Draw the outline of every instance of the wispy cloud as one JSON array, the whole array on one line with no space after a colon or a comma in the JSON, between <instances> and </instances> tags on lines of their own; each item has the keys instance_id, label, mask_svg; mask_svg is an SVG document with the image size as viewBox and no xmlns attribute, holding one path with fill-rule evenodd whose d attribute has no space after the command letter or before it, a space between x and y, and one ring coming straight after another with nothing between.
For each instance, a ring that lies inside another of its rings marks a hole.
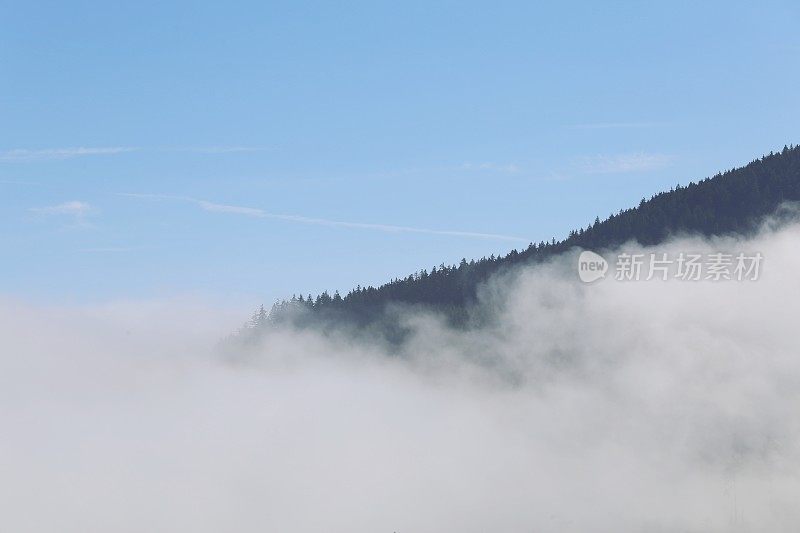
<instances>
[{"instance_id":1,"label":"wispy cloud","mask_svg":"<svg viewBox=\"0 0 800 533\"><path fill-rule=\"evenodd\" d=\"M82 217L86 215L91 211L91 207L88 203L80 201L70 201L53 206L31 208L31 211L39 214L48 215L65 215L78 217Z\"/></svg>"},{"instance_id":2,"label":"wispy cloud","mask_svg":"<svg viewBox=\"0 0 800 533\"><path fill-rule=\"evenodd\" d=\"M128 247L96 247L92 248L84 248L77 251L84 253L120 253L129 252L134 250L134 248Z\"/></svg>"},{"instance_id":3,"label":"wispy cloud","mask_svg":"<svg viewBox=\"0 0 800 533\"><path fill-rule=\"evenodd\" d=\"M181 152L190 152L194 153L215 154L237 153L256 152L261 152L269 149L265 147L247 146L192 146L186 147L163 148L162 151Z\"/></svg>"},{"instance_id":4,"label":"wispy cloud","mask_svg":"<svg viewBox=\"0 0 800 533\"><path fill-rule=\"evenodd\" d=\"M461 165L462 170L479 170L512 173L520 172L519 166L513 163L502 163L486 162L478 163L466 162Z\"/></svg>"},{"instance_id":5,"label":"wispy cloud","mask_svg":"<svg viewBox=\"0 0 800 533\"><path fill-rule=\"evenodd\" d=\"M21 185L39 185L39 183L35 182L26 181L18 180L0 180L0 184Z\"/></svg>"},{"instance_id":6,"label":"wispy cloud","mask_svg":"<svg viewBox=\"0 0 800 533\"><path fill-rule=\"evenodd\" d=\"M192 200L191 201L195 203L205 211L221 213L227 213L263 218L269 214L260 209L248 207L229 205L212 203L204 200Z\"/></svg>"},{"instance_id":7,"label":"wispy cloud","mask_svg":"<svg viewBox=\"0 0 800 533\"><path fill-rule=\"evenodd\" d=\"M71 147L69 148L33 149L15 149L0 151L0 161L23 161L36 160L59 159L66 159L78 157L100 155L111 155L130 152L140 149L136 147Z\"/></svg>"},{"instance_id":8,"label":"wispy cloud","mask_svg":"<svg viewBox=\"0 0 800 533\"><path fill-rule=\"evenodd\" d=\"M223 154L253 152L260 152L268 149L264 147L244 146L200 146L149 148L126 146L118 146L114 147L78 147L35 149L18 148L0 151L0 161L6 162L66 159L89 156L114 155L133 152L183 152L209 154Z\"/></svg>"},{"instance_id":9,"label":"wispy cloud","mask_svg":"<svg viewBox=\"0 0 800 533\"><path fill-rule=\"evenodd\" d=\"M630 154L610 155L601 155L590 157L585 157L580 160L580 166L583 172L591 174L608 174L638 172L657 170L666 166L671 162L672 157L661 154L634 153Z\"/></svg>"},{"instance_id":10,"label":"wispy cloud","mask_svg":"<svg viewBox=\"0 0 800 533\"><path fill-rule=\"evenodd\" d=\"M412 233L486 239L521 242L531 242L528 238L499 234L468 231L444 230L395 225L342 221L298 215L273 213L258 208L217 203L195 198L181 196L133 193L120 193L120 195L134 198L160 200L174 200L192 203L207 212L232 214L254 218L279 220L296 223L334 227L380 231L390 233Z\"/></svg>"},{"instance_id":11,"label":"wispy cloud","mask_svg":"<svg viewBox=\"0 0 800 533\"><path fill-rule=\"evenodd\" d=\"M664 125L664 122L598 122L596 123L585 123L568 125L568 127L574 129L592 130L601 129L627 129L650 128Z\"/></svg>"},{"instance_id":12,"label":"wispy cloud","mask_svg":"<svg viewBox=\"0 0 800 533\"><path fill-rule=\"evenodd\" d=\"M92 226L87 221L87 216L92 213L93 209L87 202L77 201L70 201L51 206L30 208L29 211L40 216L55 217L69 220L67 227L81 227L83 228Z\"/></svg>"}]
</instances>

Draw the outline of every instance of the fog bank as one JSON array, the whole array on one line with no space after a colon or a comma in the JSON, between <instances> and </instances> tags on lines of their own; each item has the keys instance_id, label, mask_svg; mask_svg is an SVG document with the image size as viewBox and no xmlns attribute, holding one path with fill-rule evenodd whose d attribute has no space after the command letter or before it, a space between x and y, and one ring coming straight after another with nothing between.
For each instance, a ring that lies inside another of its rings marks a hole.
<instances>
[{"instance_id":1,"label":"fog bank","mask_svg":"<svg viewBox=\"0 0 800 533\"><path fill-rule=\"evenodd\" d=\"M760 252L764 255L761 278L753 282L618 282L608 279L587 285L578 281L572 256L496 278L482 290L482 308L495 319L480 332L452 331L432 316L410 312L398 316L415 331L400 356L387 357L378 346L290 331L277 332L253 353L233 361L214 352L215 341L232 328L230 312L183 302L132 302L78 309L34 308L17 301L0 301L0 530L19 532L212 532L227 531L458 532L796 531L800 526L800 342L796 330L800 284L800 226L792 225L744 241L681 239L642 252Z\"/></svg>"}]
</instances>

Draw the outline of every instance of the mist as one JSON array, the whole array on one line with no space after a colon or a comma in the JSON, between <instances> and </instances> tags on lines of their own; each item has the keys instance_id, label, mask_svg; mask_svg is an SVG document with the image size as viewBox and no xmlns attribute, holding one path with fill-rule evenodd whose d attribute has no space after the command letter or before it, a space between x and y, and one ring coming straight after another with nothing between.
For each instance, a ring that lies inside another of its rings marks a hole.
<instances>
[{"instance_id":1,"label":"mist","mask_svg":"<svg viewBox=\"0 0 800 533\"><path fill-rule=\"evenodd\" d=\"M800 287L800 224L765 229L750 239L681 237L653 248L622 246L626 252L762 252L764 259L760 279L751 282L613 281L583 284L577 279L573 254L494 278L480 290L480 311L492 319L478 331L453 330L436 317L404 308L393 312L413 332L398 353L387 354L381 344L290 330L277 331L252 351L234 358L218 353L216 341L234 328L238 315L212 305L185 301L121 302L100 306L53 308L6 300L0 302L0 530L19 532L213 532L224 531L471 532L796 531L800 525L800 344L796 325Z\"/></svg>"}]
</instances>

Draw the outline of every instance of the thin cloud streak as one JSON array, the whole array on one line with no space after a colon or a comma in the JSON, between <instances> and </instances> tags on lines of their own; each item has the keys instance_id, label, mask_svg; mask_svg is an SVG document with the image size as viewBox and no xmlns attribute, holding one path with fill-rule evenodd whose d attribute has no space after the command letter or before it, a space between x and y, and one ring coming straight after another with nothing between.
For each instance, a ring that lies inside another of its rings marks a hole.
<instances>
[{"instance_id":1,"label":"thin cloud streak","mask_svg":"<svg viewBox=\"0 0 800 533\"><path fill-rule=\"evenodd\" d=\"M237 146L215 146L148 148L125 146L117 146L115 147L75 147L40 149L29 149L19 148L0 151L0 161L5 162L69 159L88 156L115 155L134 152L156 151L167 152L180 152L210 154L226 154L237 153L260 152L268 149L263 147Z\"/></svg>"},{"instance_id":2,"label":"thin cloud streak","mask_svg":"<svg viewBox=\"0 0 800 533\"><path fill-rule=\"evenodd\" d=\"M189 147L167 148L162 149L162 151L173 152L185 152L209 154L245 153L250 152L261 152L269 149L265 147L239 146L200 146L198 147Z\"/></svg>"},{"instance_id":3,"label":"thin cloud streak","mask_svg":"<svg viewBox=\"0 0 800 533\"><path fill-rule=\"evenodd\" d=\"M475 170L492 171L510 173L516 173L520 170L519 166L513 163L502 163L486 162L478 163L466 162L461 165L462 170Z\"/></svg>"},{"instance_id":4,"label":"thin cloud streak","mask_svg":"<svg viewBox=\"0 0 800 533\"><path fill-rule=\"evenodd\" d=\"M658 127L665 124L661 122L602 122L598 123L588 123L574 124L567 127L575 129L591 130L600 129L632 129Z\"/></svg>"},{"instance_id":5,"label":"thin cloud streak","mask_svg":"<svg viewBox=\"0 0 800 533\"><path fill-rule=\"evenodd\" d=\"M83 217L91 211L91 207L88 203L80 201L70 201L53 206L35 208L31 208L30 211L36 213L44 215L65 215L79 217Z\"/></svg>"},{"instance_id":6,"label":"thin cloud streak","mask_svg":"<svg viewBox=\"0 0 800 533\"><path fill-rule=\"evenodd\" d=\"M602 155L583 158L580 165L584 173L592 174L608 174L638 172L657 170L665 167L672 161L672 157L662 154L632 153L609 156L610 155Z\"/></svg>"},{"instance_id":7,"label":"thin cloud streak","mask_svg":"<svg viewBox=\"0 0 800 533\"><path fill-rule=\"evenodd\" d=\"M56 205L50 206L29 208L29 212L33 213L42 217L53 218L57 219L62 226L67 229L84 229L93 227L86 218L95 210L89 203L75 200L66 202Z\"/></svg>"},{"instance_id":8,"label":"thin cloud streak","mask_svg":"<svg viewBox=\"0 0 800 533\"><path fill-rule=\"evenodd\" d=\"M128 247L97 247L93 248L85 248L78 250L81 253L122 253L134 251L134 248Z\"/></svg>"},{"instance_id":9,"label":"thin cloud streak","mask_svg":"<svg viewBox=\"0 0 800 533\"><path fill-rule=\"evenodd\" d=\"M441 230L395 225L342 221L298 215L271 213L258 208L243 206L221 204L194 198L181 196L134 193L119 193L119 195L134 198L160 200L175 200L193 203L205 211L215 213L223 213L239 215L254 218L278 220L304 224L356 229L362 229L380 231L390 233L411 233L450 236L521 242L530 242L530 240L522 237L489 233L451 230Z\"/></svg>"},{"instance_id":10,"label":"thin cloud streak","mask_svg":"<svg viewBox=\"0 0 800 533\"><path fill-rule=\"evenodd\" d=\"M39 183L35 182L24 181L18 180L0 180L0 184L19 185L40 185Z\"/></svg>"},{"instance_id":11,"label":"thin cloud streak","mask_svg":"<svg viewBox=\"0 0 800 533\"><path fill-rule=\"evenodd\" d=\"M98 155L113 155L140 150L136 147L71 147L69 148L37 149L13 149L0 152L0 161L26 161L37 160L68 159L78 157Z\"/></svg>"}]
</instances>

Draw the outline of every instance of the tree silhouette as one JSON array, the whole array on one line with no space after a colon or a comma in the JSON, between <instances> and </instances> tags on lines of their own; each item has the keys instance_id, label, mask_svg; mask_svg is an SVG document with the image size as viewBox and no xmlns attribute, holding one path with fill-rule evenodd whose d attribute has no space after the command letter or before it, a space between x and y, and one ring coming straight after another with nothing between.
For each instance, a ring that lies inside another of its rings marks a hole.
<instances>
[{"instance_id":1,"label":"tree silhouette","mask_svg":"<svg viewBox=\"0 0 800 533\"><path fill-rule=\"evenodd\" d=\"M327 291L314 298L310 295L276 303L268 315L262 306L252 318L252 330L258 330L276 324L289 322L301 326L373 328L384 320L384 312L389 304L415 305L441 313L456 325L466 322L469 307L475 302L478 286L493 274L515 265L541 261L575 247L597 250L617 246L631 240L646 245L657 244L672 235L682 233L695 233L706 236L729 234L747 234L755 229L759 220L775 211L782 202L800 200L800 148L786 145L780 153L771 153L748 164L684 186L679 184L672 189L641 200L637 206L611 214L603 220L597 217L586 227L571 231L566 239L557 242L554 237L548 242L532 243L524 250L511 250L507 255L467 261L463 258L457 266L439 265L429 271L423 269L402 279L395 279L378 287L357 287L342 297L337 291L332 298ZM397 324L380 324L384 333L396 334Z\"/></svg>"}]
</instances>

